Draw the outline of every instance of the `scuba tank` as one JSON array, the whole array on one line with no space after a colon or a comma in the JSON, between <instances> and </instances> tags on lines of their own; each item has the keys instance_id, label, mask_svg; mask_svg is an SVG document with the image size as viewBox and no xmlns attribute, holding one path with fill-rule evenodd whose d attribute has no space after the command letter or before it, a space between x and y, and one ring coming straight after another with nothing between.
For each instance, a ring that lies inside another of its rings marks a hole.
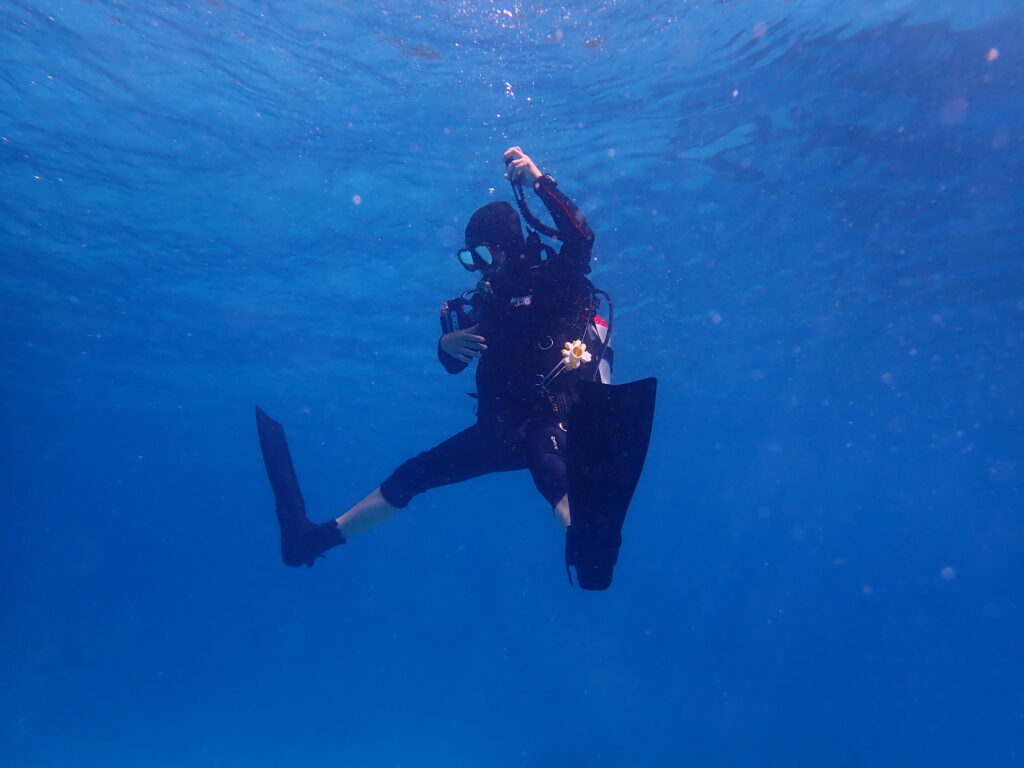
<instances>
[{"instance_id":1,"label":"scuba tank","mask_svg":"<svg viewBox=\"0 0 1024 768\"><path fill-rule=\"evenodd\" d=\"M609 317L607 321L595 312L588 324L584 341L588 347L600 351L596 356L596 366L593 380L605 384L611 384L614 353L611 344L611 328L613 312L612 302L608 294L596 288L593 295L603 295L609 308Z\"/></svg>"}]
</instances>

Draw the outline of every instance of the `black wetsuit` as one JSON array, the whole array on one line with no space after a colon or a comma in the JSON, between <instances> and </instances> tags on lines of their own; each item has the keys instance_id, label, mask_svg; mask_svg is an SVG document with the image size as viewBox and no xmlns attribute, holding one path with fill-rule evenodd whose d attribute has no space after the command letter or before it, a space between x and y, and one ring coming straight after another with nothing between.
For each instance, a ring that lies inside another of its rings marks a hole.
<instances>
[{"instance_id":1,"label":"black wetsuit","mask_svg":"<svg viewBox=\"0 0 1024 768\"><path fill-rule=\"evenodd\" d=\"M476 376L478 406L477 423L435 447L401 464L381 486L382 495L395 507L405 507L413 496L433 488L495 472L529 469L537 488L553 507L567 492L564 452L566 416L573 382L581 377L593 378L596 361L571 372L561 372L544 391L538 386L539 380L559 363L564 342L583 338L594 313L594 287L587 278L594 235L579 209L545 175L533 187L546 206L556 225L563 244L556 256L512 273L496 283L492 294L483 298L478 333L486 339L487 351L479 358ZM438 343L438 358L449 373L460 373L468 365L445 353Z\"/></svg>"}]
</instances>

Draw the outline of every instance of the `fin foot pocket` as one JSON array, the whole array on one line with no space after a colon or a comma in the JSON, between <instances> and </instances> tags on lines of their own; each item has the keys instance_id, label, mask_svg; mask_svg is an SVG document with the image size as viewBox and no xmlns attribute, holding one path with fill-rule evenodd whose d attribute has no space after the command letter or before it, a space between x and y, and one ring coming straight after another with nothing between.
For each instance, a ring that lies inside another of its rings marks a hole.
<instances>
[{"instance_id":1,"label":"fin foot pocket","mask_svg":"<svg viewBox=\"0 0 1024 768\"><path fill-rule=\"evenodd\" d=\"M286 536L282 527L281 551L283 562L287 565L293 567L304 565L311 568L317 559L323 557L323 553L337 545L345 543L345 539L341 535L334 520L319 524L306 520L304 526L292 529Z\"/></svg>"}]
</instances>

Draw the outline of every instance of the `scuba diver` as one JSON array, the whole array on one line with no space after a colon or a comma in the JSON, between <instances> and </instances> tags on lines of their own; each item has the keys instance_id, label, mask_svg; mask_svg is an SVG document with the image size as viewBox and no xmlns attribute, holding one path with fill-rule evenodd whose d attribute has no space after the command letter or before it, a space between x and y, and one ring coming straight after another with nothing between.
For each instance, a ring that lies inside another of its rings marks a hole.
<instances>
[{"instance_id":1,"label":"scuba diver","mask_svg":"<svg viewBox=\"0 0 1024 768\"><path fill-rule=\"evenodd\" d=\"M518 206L531 231L524 237L519 213L507 202L490 202L470 217L457 261L469 272L481 275L475 288L442 304L438 359L449 374L460 373L476 360L476 423L401 465L371 493L336 519L318 525L308 520L282 427L257 407L257 425L265 466L275 495L284 564L310 566L328 550L381 523L424 491L496 472L526 469L566 534L566 569L572 584L572 566L583 589L608 588L621 542L621 528L646 456L653 418L656 380L652 378L623 385L611 386L613 309L609 295L595 288L588 278L594 234L580 210L518 146L502 155ZM546 226L531 213L522 192L528 183L550 213L556 227ZM541 241L541 234L562 244L558 251ZM607 320L597 314L602 302L607 306Z\"/></svg>"}]
</instances>

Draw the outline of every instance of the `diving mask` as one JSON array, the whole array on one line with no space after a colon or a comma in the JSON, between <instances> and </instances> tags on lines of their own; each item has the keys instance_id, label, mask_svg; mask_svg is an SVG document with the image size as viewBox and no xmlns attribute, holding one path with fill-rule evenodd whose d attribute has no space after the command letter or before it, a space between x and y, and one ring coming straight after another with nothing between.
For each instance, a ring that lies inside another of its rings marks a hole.
<instances>
[{"instance_id":1,"label":"diving mask","mask_svg":"<svg viewBox=\"0 0 1024 768\"><path fill-rule=\"evenodd\" d=\"M484 245L479 245L472 248L466 248L460 249L457 253L458 260L463 267L469 271L485 270L493 265L495 261L494 254L488 246Z\"/></svg>"}]
</instances>

